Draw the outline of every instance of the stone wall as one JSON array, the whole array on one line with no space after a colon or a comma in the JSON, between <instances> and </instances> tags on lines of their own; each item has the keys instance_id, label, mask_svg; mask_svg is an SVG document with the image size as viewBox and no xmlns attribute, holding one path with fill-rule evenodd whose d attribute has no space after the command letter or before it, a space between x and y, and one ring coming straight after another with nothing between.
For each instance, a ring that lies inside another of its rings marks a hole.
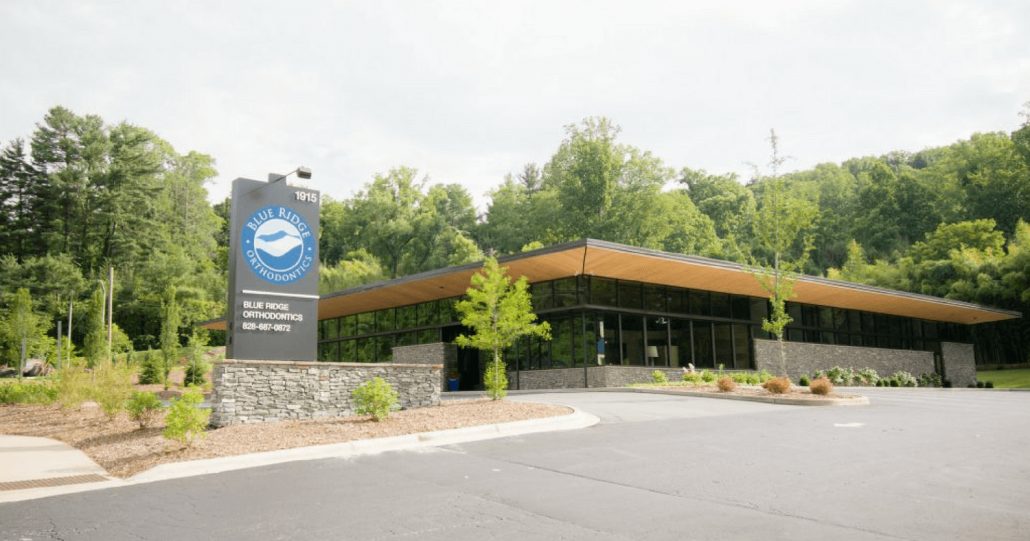
<instances>
[{"instance_id":1,"label":"stone wall","mask_svg":"<svg viewBox=\"0 0 1030 541\"><path fill-rule=\"evenodd\" d=\"M795 381L803 374L810 375L819 370L827 370L835 366L850 367L855 369L870 368L875 369L880 376L887 376L899 370L908 372L917 377L923 374L933 374L935 369L933 352L923 351L887 349L837 345L786 342L787 364L788 376ZM755 368L760 371L764 369L774 374L781 375L779 342L768 340L755 340Z\"/></svg>"},{"instance_id":2,"label":"stone wall","mask_svg":"<svg viewBox=\"0 0 1030 541\"><path fill-rule=\"evenodd\" d=\"M278 361L248 361L226 360L214 363L213 378L213 389L210 400L212 406L211 425L217 427L238 424L273 422L289 419L307 419L353 415L351 392L364 382L376 377L384 378L399 393L399 402L402 408L427 407L440 403L442 365L385 363L379 364Z\"/></svg>"},{"instance_id":3,"label":"stone wall","mask_svg":"<svg viewBox=\"0 0 1030 541\"><path fill-rule=\"evenodd\" d=\"M457 346L450 343L439 342L419 345L399 346L392 348L393 358L393 364L444 365L440 374L441 380L441 389L447 390L447 374L453 371L457 372Z\"/></svg>"},{"instance_id":4,"label":"stone wall","mask_svg":"<svg viewBox=\"0 0 1030 541\"><path fill-rule=\"evenodd\" d=\"M953 386L959 388L976 384L976 371L974 349L974 345L957 343L941 342L944 378L950 380Z\"/></svg>"}]
</instances>

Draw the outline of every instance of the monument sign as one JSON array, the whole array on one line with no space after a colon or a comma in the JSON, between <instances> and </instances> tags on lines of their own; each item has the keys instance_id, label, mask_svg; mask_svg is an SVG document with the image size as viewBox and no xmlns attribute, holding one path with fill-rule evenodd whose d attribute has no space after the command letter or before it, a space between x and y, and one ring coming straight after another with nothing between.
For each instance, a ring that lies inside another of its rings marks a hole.
<instances>
[{"instance_id":1,"label":"monument sign","mask_svg":"<svg viewBox=\"0 0 1030 541\"><path fill-rule=\"evenodd\" d=\"M240 360L268 360L315 361L317 356L318 294L319 271L318 234L320 193L315 190L289 186L284 176L270 175L277 178L268 182L239 178L233 181L231 207L229 270L229 287L226 358Z\"/></svg>"}]
</instances>

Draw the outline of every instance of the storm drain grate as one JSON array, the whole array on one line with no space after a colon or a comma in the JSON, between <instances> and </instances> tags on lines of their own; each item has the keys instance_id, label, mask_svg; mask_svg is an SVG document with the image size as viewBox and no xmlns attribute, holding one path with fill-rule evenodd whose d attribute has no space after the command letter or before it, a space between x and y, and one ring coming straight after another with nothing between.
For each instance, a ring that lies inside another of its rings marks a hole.
<instances>
[{"instance_id":1,"label":"storm drain grate","mask_svg":"<svg viewBox=\"0 0 1030 541\"><path fill-rule=\"evenodd\" d=\"M0 483L0 492L4 491L8 491L61 486L106 481L109 479L96 474L74 476L7 482Z\"/></svg>"}]
</instances>

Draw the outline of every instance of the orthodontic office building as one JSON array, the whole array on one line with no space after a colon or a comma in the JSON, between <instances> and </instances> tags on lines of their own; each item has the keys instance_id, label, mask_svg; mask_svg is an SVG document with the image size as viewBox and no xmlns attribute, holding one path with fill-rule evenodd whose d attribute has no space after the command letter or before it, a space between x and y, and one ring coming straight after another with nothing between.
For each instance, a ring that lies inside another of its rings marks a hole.
<instances>
[{"instance_id":1,"label":"orthodontic office building","mask_svg":"<svg viewBox=\"0 0 1030 541\"><path fill-rule=\"evenodd\" d=\"M549 321L553 340L526 339L504 353L511 389L607 387L648 380L654 369L676 374L688 367L782 372L778 343L761 329L761 320L768 316L768 297L753 275L737 264L707 258L667 253L586 238L498 259L511 277L527 276L538 321ZM794 286L796 297L787 306L793 321L787 329L787 372L792 378L836 365L875 369L884 376L901 369L916 375L935 372L959 387L975 382L974 328L976 324L1021 317L1019 313L939 298L803 275ZM470 332L462 326L453 305L461 299L480 263L436 270L323 295L318 302L318 360L332 362L444 364L446 371L461 373L461 390L481 389L481 372L486 360L477 350L458 348L451 343L460 334Z\"/></svg>"}]
</instances>

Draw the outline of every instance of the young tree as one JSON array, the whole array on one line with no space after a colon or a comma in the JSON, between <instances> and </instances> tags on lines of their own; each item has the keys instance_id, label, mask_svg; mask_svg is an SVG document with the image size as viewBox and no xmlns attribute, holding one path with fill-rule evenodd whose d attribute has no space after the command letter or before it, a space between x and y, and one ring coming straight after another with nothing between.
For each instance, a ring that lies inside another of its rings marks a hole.
<instances>
[{"instance_id":1,"label":"young tree","mask_svg":"<svg viewBox=\"0 0 1030 541\"><path fill-rule=\"evenodd\" d=\"M163 361L163 380L167 389L168 383L168 376L172 367L178 359L180 344L178 331L181 321L176 295L176 289L173 285L165 290L161 309L162 315L162 323L160 339L160 343Z\"/></svg>"},{"instance_id":2,"label":"young tree","mask_svg":"<svg viewBox=\"0 0 1030 541\"><path fill-rule=\"evenodd\" d=\"M14 352L18 359L18 376L22 374L24 359L22 355L22 344L24 343L28 353L34 345L33 343L37 338L37 332L39 325L38 315L33 311L32 300L28 289L19 287L10 305L7 320L3 326L7 330L9 351Z\"/></svg>"},{"instance_id":3,"label":"young tree","mask_svg":"<svg viewBox=\"0 0 1030 541\"><path fill-rule=\"evenodd\" d=\"M760 262L752 256L748 267L766 292L770 295L771 310L768 318L763 319L762 329L775 335L779 343L781 366L781 373L786 376L786 354L783 337L785 328L792 320L785 308L785 302L794 297L793 287L802 270L812 248L813 237L810 231L814 219L818 212L817 206L808 201L787 197L782 179L777 175L786 158L779 155L778 140L775 131L771 130L770 140L772 155L769 165L772 171L772 176L760 180L766 185L760 207L755 220L755 236L759 246L770 254L771 261Z\"/></svg>"},{"instance_id":4,"label":"young tree","mask_svg":"<svg viewBox=\"0 0 1030 541\"><path fill-rule=\"evenodd\" d=\"M87 366L91 368L98 367L105 358L107 350L106 333L106 328L104 315L106 300L103 289L98 285L91 296L90 300L83 354L86 359Z\"/></svg>"},{"instance_id":5,"label":"young tree","mask_svg":"<svg viewBox=\"0 0 1030 541\"><path fill-rule=\"evenodd\" d=\"M488 396L496 400L504 397L507 386L504 364L500 356L500 351L511 346L521 337L531 334L550 341L550 325L546 322L533 324L537 317L533 311L527 281L524 276L513 283L506 273L508 267L500 267L496 259L492 257L485 259L483 268L471 277L471 286L467 291L467 299L455 304L462 323L476 332L470 336L460 335L454 342L461 347L470 347L493 352L493 360L488 366L484 379L488 384Z\"/></svg>"}]
</instances>

